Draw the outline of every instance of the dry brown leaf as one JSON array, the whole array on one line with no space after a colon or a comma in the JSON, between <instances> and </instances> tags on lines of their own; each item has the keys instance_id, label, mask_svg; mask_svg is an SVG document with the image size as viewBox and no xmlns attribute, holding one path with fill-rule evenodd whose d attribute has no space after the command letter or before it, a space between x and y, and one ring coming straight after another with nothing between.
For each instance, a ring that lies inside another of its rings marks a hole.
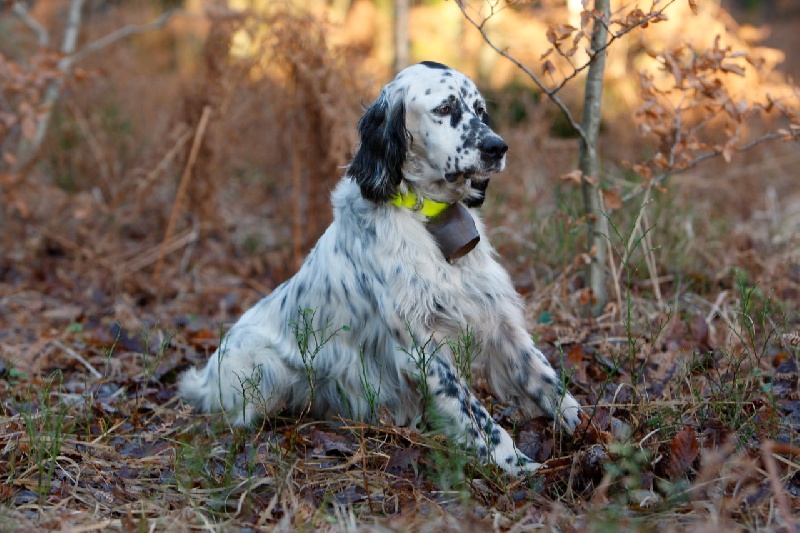
<instances>
[{"instance_id":1,"label":"dry brown leaf","mask_svg":"<svg viewBox=\"0 0 800 533\"><path fill-rule=\"evenodd\" d=\"M575 184L580 184L583 173L580 169L576 169L564 174L559 176L559 180L571 182Z\"/></svg>"},{"instance_id":2,"label":"dry brown leaf","mask_svg":"<svg viewBox=\"0 0 800 533\"><path fill-rule=\"evenodd\" d=\"M699 445L694 428L687 425L680 431L675 436L670 443L670 459L667 468L668 473L673 479L681 476L689 469L699 453Z\"/></svg>"},{"instance_id":3,"label":"dry brown leaf","mask_svg":"<svg viewBox=\"0 0 800 533\"><path fill-rule=\"evenodd\" d=\"M617 191L612 189L608 189L606 190L602 190L602 195L606 211L613 211L621 208L623 204L621 197Z\"/></svg>"}]
</instances>

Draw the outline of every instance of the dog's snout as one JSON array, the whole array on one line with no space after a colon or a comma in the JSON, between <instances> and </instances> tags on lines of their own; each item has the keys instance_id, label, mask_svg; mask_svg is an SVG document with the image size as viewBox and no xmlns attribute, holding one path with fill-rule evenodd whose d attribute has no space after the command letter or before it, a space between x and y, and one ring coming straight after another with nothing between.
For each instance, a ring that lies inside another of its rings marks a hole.
<instances>
[{"instance_id":1,"label":"dog's snout","mask_svg":"<svg viewBox=\"0 0 800 533\"><path fill-rule=\"evenodd\" d=\"M480 148L482 157L491 160L497 160L501 159L508 149L508 145L499 136L493 135L484 139L481 143Z\"/></svg>"}]
</instances>

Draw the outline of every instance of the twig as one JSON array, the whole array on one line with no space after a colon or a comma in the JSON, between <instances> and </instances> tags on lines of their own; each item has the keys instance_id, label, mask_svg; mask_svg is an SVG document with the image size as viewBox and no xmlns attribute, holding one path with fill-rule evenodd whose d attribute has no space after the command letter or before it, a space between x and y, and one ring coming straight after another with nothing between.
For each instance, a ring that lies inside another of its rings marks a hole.
<instances>
[{"instance_id":1,"label":"twig","mask_svg":"<svg viewBox=\"0 0 800 533\"><path fill-rule=\"evenodd\" d=\"M172 161L175 157L184 147L192 135L192 130L185 125L186 130L181 135L174 145L164 156L154 169L149 172L146 177L139 182L136 189L136 196L137 208L141 210L141 203L145 190L166 168Z\"/></svg>"},{"instance_id":2,"label":"twig","mask_svg":"<svg viewBox=\"0 0 800 533\"><path fill-rule=\"evenodd\" d=\"M512 62L534 82L563 113L576 133L585 141L587 136L580 124L576 121L568 107L564 103L556 94L569 82L595 62L597 56L605 52L613 42L635 29L662 15L665 10L677 0L670 0L660 9L647 14L644 18L636 23L613 34L603 17L593 16L594 20L609 33L608 41L592 50L593 54L586 62L578 67L573 66L573 71L560 82L550 87L528 68L505 50L500 49L490 38L485 29L485 22L494 15L494 6L489 16L482 19L480 23L473 18L466 10L467 0L457 0L456 3L464 16L481 34L485 42L497 53Z\"/></svg>"},{"instance_id":3,"label":"twig","mask_svg":"<svg viewBox=\"0 0 800 533\"><path fill-rule=\"evenodd\" d=\"M608 41L603 45L592 51L596 54L602 52L610 47L613 42L619 39L631 31L650 22L653 19L662 15L667 8L677 0L669 0L662 8L657 11L649 13L641 20L635 24L623 29L616 33L612 33L609 27L605 22L602 17L593 16L594 20L604 27L609 35ZM550 97L550 92L555 93L561 90L564 86L581 72L590 66L594 60L594 56L585 63L578 67L573 67L573 72L567 76L559 83L546 91Z\"/></svg>"},{"instance_id":4,"label":"twig","mask_svg":"<svg viewBox=\"0 0 800 533\"><path fill-rule=\"evenodd\" d=\"M196 241L199 235L197 228L191 228L185 232L174 237L170 240L155 246L139 255L135 258L125 263L119 270L120 274L127 275L140 270L160 260L167 255L188 245Z\"/></svg>"},{"instance_id":5,"label":"twig","mask_svg":"<svg viewBox=\"0 0 800 533\"><path fill-rule=\"evenodd\" d=\"M762 446L762 457L774 495L778 503L778 508L783 518L789 532L797 531L796 524L785 493L781 484L775 460L772 454L775 453L773 441L767 441Z\"/></svg>"},{"instance_id":6,"label":"twig","mask_svg":"<svg viewBox=\"0 0 800 533\"><path fill-rule=\"evenodd\" d=\"M695 167L705 161L722 155L722 151L715 151L700 155L694 159L684 167L678 168L671 168L658 176L650 180L642 187L623 196L622 201L626 202L642 194L647 190L654 186L659 184L674 175L682 173ZM770 133L756 139L747 144L735 149L736 153L742 153L755 147L767 141L786 138L786 134L780 133ZM800 134L793 133L794 140L800 140Z\"/></svg>"},{"instance_id":7,"label":"twig","mask_svg":"<svg viewBox=\"0 0 800 533\"><path fill-rule=\"evenodd\" d=\"M98 379L102 379L103 375L98 371L83 357L73 349L65 344L59 339L55 339L51 342L66 353L71 357L81 363L94 377Z\"/></svg>"},{"instance_id":8,"label":"twig","mask_svg":"<svg viewBox=\"0 0 800 533\"><path fill-rule=\"evenodd\" d=\"M642 219L644 229L642 231L642 237L645 247L644 251L645 255L645 262L650 274L653 289L656 300L659 307L663 305L662 295L661 293L657 268L657 264L650 234L647 228L651 227L647 216L646 212L643 212Z\"/></svg>"},{"instance_id":9,"label":"twig","mask_svg":"<svg viewBox=\"0 0 800 533\"><path fill-rule=\"evenodd\" d=\"M30 29L36 34L38 43L41 48L46 48L49 44L50 37L47 29L40 24L37 20L30 16L26 7L23 3L19 1L13 2L12 10L13 14L17 17Z\"/></svg>"},{"instance_id":10,"label":"twig","mask_svg":"<svg viewBox=\"0 0 800 533\"><path fill-rule=\"evenodd\" d=\"M75 63L81 61L86 57L116 42L129 36L145 33L153 30L163 28L172 17L183 12L181 9L173 9L162 13L159 17L152 21L141 25L133 24L124 26L88 44L72 56L72 62Z\"/></svg>"},{"instance_id":11,"label":"twig","mask_svg":"<svg viewBox=\"0 0 800 533\"><path fill-rule=\"evenodd\" d=\"M180 211L180 207L191 179L192 173L202 142L211 113L211 106L205 106L197 128L192 146L190 152L188 161L181 179L173 206L170 215L164 239L162 243L161 250L153 273L152 280L155 284L157 282L163 262L167 244L170 239L176 223L177 217Z\"/></svg>"},{"instance_id":12,"label":"twig","mask_svg":"<svg viewBox=\"0 0 800 533\"><path fill-rule=\"evenodd\" d=\"M464 16L475 28L479 30L485 42L498 54L512 62L530 78L551 100L562 112L574 129L582 139L586 140L586 135L581 125L577 122L569 108L564 103L555 93L551 93L543 81L526 66L506 51L499 48L490 38L485 31L483 23L479 24L467 13L465 0L457 0L456 3Z\"/></svg>"},{"instance_id":13,"label":"twig","mask_svg":"<svg viewBox=\"0 0 800 533\"><path fill-rule=\"evenodd\" d=\"M362 477L370 513L374 513L372 496L369 483L369 479L367 467L367 455L363 433L360 433L360 446L361 456Z\"/></svg>"},{"instance_id":14,"label":"twig","mask_svg":"<svg viewBox=\"0 0 800 533\"><path fill-rule=\"evenodd\" d=\"M612 275L613 285L618 307L617 311L620 317L622 316L622 303L620 279L621 267L618 273L613 257L613 247L610 239L606 239L607 255L610 270Z\"/></svg>"}]
</instances>

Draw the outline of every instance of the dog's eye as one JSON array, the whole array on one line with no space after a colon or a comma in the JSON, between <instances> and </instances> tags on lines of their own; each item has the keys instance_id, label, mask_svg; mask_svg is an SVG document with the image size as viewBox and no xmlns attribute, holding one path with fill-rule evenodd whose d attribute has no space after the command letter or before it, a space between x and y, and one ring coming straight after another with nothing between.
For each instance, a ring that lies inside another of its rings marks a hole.
<instances>
[{"instance_id":1,"label":"dog's eye","mask_svg":"<svg viewBox=\"0 0 800 533\"><path fill-rule=\"evenodd\" d=\"M444 116L449 115L451 112L451 108L450 104L443 104L433 110L433 112L439 115Z\"/></svg>"}]
</instances>

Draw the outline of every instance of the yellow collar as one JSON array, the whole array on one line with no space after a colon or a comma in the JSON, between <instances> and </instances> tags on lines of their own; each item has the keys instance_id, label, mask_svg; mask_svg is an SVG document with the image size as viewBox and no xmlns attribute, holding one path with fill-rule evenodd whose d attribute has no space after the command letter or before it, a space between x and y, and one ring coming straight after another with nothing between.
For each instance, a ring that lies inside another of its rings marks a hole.
<instances>
[{"instance_id":1,"label":"yellow collar","mask_svg":"<svg viewBox=\"0 0 800 533\"><path fill-rule=\"evenodd\" d=\"M405 207L413 211L422 213L425 217L430 218L434 217L439 214L452 204L436 201L416 195L414 192L410 191L404 194L399 192L392 197L389 201L396 206L401 207Z\"/></svg>"}]
</instances>

